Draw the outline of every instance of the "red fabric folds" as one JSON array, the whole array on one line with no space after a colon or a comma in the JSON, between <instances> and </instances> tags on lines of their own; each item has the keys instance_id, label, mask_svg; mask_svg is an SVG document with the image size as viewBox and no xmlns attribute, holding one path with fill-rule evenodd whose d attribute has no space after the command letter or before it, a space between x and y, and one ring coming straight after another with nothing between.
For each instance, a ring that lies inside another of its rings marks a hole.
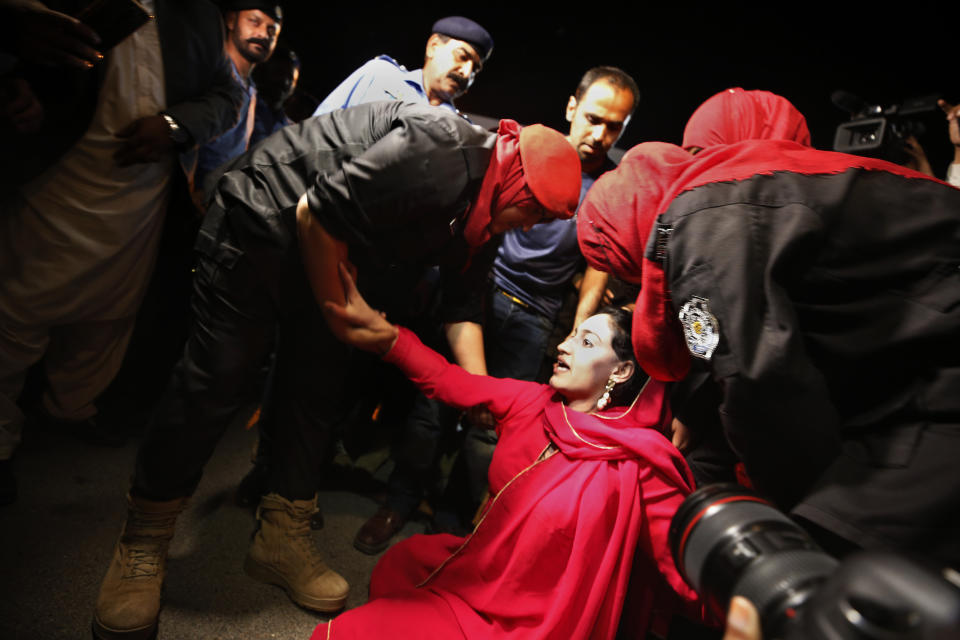
<instances>
[{"instance_id":1,"label":"red fabric folds","mask_svg":"<svg viewBox=\"0 0 960 640\"><path fill-rule=\"evenodd\" d=\"M313 638L380 638L386 628L392 637L434 639L471 638L578 639L615 637L630 584L644 595L631 602L632 628L647 629L655 606L680 599L693 604L697 599L674 567L667 541L670 519L694 483L682 456L659 431L669 418L665 400L665 385L652 379L631 408L618 407L594 416L567 410L547 385L474 376L444 361L404 329L388 360L398 364L428 394L459 407L480 400L498 417L501 437L491 466L509 466L509 473L491 474L492 498L473 534L463 539L450 536L413 536L387 551L371 578L371 604L342 614L330 626L320 625ZM542 460L537 458L551 441L560 451ZM430 609L428 620L417 614ZM499 484L494 477L508 478Z\"/></svg>"},{"instance_id":2,"label":"red fabric folds","mask_svg":"<svg viewBox=\"0 0 960 640\"><path fill-rule=\"evenodd\" d=\"M752 139L774 139L791 140L807 146L811 145L810 135L804 116L785 98L767 91L759 90L746 91L739 87L725 90L711 97L696 110L685 127L682 146L686 149L697 147L705 149L720 144L731 144Z\"/></svg>"}]
</instances>

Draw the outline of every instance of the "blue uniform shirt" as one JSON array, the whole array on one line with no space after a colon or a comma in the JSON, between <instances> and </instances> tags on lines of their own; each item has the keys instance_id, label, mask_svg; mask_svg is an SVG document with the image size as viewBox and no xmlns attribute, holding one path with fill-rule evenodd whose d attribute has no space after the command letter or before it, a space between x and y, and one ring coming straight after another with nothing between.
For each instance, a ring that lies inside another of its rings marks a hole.
<instances>
[{"instance_id":1,"label":"blue uniform shirt","mask_svg":"<svg viewBox=\"0 0 960 640\"><path fill-rule=\"evenodd\" d=\"M397 100L425 104L430 104L423 83L422 68L410 71L387 55L382 55L369 61L357 69L324 99L314 112L314 116L321 115L339 109L365 103L386 100ZM451 103L443 103L437 106L445 107L456 113L456 107Z\"/></svg>"},{"instance_id":2,"label":"blue uniform shirt","mask_svg":"<svg viewBox=\"0 0 960 640\"><path fill-rule=\"evenodd\" d=\"M493 268L492 277L494 285L508 292L552 320L559 310L567 287L577 271L583 268L584 262L578 246L576 216L567 220L558 220L536 225L529 231L513 230L504 234ZM601 171L594 177L583 172L580 199L580 203L598 176L616 166L608 157Z\"/></svg>"}]
</instances>

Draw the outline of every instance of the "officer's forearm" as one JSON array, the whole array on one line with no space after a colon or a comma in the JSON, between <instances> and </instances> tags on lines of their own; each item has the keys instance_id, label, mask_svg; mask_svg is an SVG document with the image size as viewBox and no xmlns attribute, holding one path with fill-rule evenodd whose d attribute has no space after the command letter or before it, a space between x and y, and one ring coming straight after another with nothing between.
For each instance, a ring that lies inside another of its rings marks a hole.
<instances>
[{"instance_id":1,"label":"officer's forearm","mask_svg":"<svg viewBox=\"0 0 960 640\"><path fill-rule=\"evenodd\" d=\"M347 245L329 234L310 211L305 194L298 202L296 216L299 246L305 270L316 300L320 305L329 300L342 305L345 301L345 297L338 273L338 263L343 262L355 278L355 271L349 263Z\"/></svg>"},{"instance_id":2,"label":"officer's forearm","mask_svg":"<svg viewBox=\"0 0 960 640\"><path fill-rule=\"evenodd\" d=\"M609 275L588 266L582 279L578 304L575 315L574 328L596 312L602 301L608 283Z\"/></svg>"},{"instance_id":3,"label":"officer's forearm","mask_svg":"<svg viewBox=\"0 0 960 640\"><path fill-rule=\"evenodd\" d=\"M480 324L473 322L465 321L445 325L445 333L455 361L469 373L480 375L487 375L484 352L482 328Z\"/></svg>"}]
</instances>

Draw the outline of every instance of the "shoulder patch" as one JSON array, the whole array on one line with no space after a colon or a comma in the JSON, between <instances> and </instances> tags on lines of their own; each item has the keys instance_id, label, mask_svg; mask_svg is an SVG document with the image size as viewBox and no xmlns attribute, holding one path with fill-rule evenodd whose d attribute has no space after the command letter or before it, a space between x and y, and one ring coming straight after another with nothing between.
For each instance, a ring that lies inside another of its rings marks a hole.
<instances>
[{"instance_id":1,"label":"shoulder patch","mask_svg":"<svg viewBox=\"0 0 960 640\"><path fill-rule=\"evenodd\" d=\"M719 328L717 320L710 311L708 299L695 296L681 306L678 316L684 331L687 345L690 352L693 356L709 361L719 341Z\"/></svg>"},{"instance_id":2,"label":"shoulder patch","mask_svg":"<svg viewBox=\"0 0 960 640\"><path fill-rule=\"evenodd\" d=\"M406 67L400 63L390 56L385 54L378 55L374 60L378 60L390 63L392 65L405 72L407 71Z\"/></svg>"}]
</instances>

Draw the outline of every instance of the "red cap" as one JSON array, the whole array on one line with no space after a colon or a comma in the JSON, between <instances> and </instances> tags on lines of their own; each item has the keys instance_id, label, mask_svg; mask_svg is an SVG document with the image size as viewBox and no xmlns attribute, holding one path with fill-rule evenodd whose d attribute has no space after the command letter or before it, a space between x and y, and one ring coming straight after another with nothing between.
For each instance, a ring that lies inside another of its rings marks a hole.
<instances>
[{"instance_id":1,"label":"red cap","mask_svg":"<svg viewBox=\"0 0 960 640\"><path fill-rule=\"evenodd\" d=\"M528 187L538 202L557 218L567 219L572 217L576 211L579 201L581 185L581 165L579 157L573 147L560 132L540 124L522 127L519 137L519 150L525 178Z\"/></svg>"}]
</instances>

